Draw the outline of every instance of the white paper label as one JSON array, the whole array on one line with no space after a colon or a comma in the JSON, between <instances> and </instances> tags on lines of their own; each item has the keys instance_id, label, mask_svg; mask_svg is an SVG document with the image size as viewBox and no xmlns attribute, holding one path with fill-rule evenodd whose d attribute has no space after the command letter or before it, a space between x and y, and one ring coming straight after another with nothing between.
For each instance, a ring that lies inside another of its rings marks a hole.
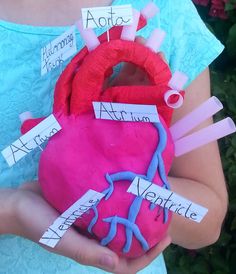
<instances>
[{"instance_id":1,"label":"white paper label","mask_svg":"<svg viewBox=\"0 0 236 274\"><path fill-rule=\"evenodd\" d=\"M68 209L54 221L54 222L47 230L43 235L39 241L41 243L50 247L54 248L63 236L79 217L80 219L82 215L90 209L105 196L104 194L97 192L93 190L88 190L83 196Z\"/></svg>"},{"instance_id":2,"label":"white paper label","mask_svg":"<svg viewBox=\"0 0 236 274\"><path fill-rule=\"evenodd\" d=\"M143 179L136 177L130 186L128 192L132 193L138 196L141 196L145 199L155 204L168 209L171 211L188 219L199 223L207 213L208 209L190 201L179 195L169 190L163 188Z\"/></svg>"},{"instance_id":3,"label":"white paper label","mask_svg":"<svg viewBox=\"0 0 236 274\"><path fill-rule=\"evenodd\" d=\"M13 166L16 163L22 158L28 154L32 151L37 147L41 145L46 141L48 140L59 131L61 130L61 127L58 122L54 116L55 115L51 115L45 119L25 134L23 135L17 140L1 152L3 156L7 162L9 166Z\"/></svg>"},{"instance_id":4,"label":"white paper label","mask_svg":"<svg viewBox=\"0 0 236 274\"><path fill-rule=\"evenodd\" d=\"M130 5L118 5L116 6L97 7L91 8L83 8L82 10L82 14L83 26L85 29L90 28L110 28L114 26L118 26L131 25L133 22L133 13L132 6Z\"/></svg>"},{"instance_id":5,"label":"white paper label","mask_svg":"<svg viewBox=\"0 0 236 274\"><path fill-rule=\"evenodd\" d=\"M157 110L157 107L153 105L143 105L129 104L113 103L97 102L93 102L93 106L95 114L96 119L102 119L126 122L159 122L159 118Z\"/></svg>"},{"instance_id":6,"label":"white paper label","mask_svg":"<svg viewBox=\"0 0 236 274\"><path fill-rule=\"evenodd\" d=\"M73 55L77 52L76 41L75 30L75 26L72 26L70 29L52 41L46 46L41 49L41 74L42 76L47 73L51 71L53 69L59 66L67 59Z\"/></svg>"}]
</instances>

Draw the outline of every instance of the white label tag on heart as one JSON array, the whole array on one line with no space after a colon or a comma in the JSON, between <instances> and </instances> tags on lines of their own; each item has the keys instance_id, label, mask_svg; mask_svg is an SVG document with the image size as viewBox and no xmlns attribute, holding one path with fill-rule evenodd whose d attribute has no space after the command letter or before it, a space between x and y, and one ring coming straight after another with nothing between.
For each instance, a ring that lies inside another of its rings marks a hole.
<instances>
[{"instance_id":1,"label":"white label tag on heart","mask_svg":"<svg viewBox=\"0 0 236 274\"><path fill-rule=\"evenodd\" d=\"M163 188L157 185L143 179L137 176L133 181L129 188L127 192L133 193L134 195L141 196L150 202L160 206L168 209L173 212L197 223L201 222L204 217L207 213L208 209L190 201L179 195L169 190Z\"/></svg>"},{"instance_id":2,"label":"white label tag on heart","mask_svg":"<svg viewBox=\"0 0 236 274\"><path fill-rule=\"evenodd\" d=\"M106 6L104 7L82 8L82 18L84 29L91 28L105 28L107 29L112 27L117 26L131 25L133 22L133 12L132 7L130 4L128 5Z\"/></svg>"},{"instance_id":3,"label":"white label tag on heart","mask_svg":"<svg viewBox=\"0 0 236 274\"><path fill-rule=\"evenodd\" d=\"M115 103L97 102L93 102L93 106L95 114L96 119L101 119L118 121L123 122L150 122L154 123L155 122L159 122L159 116L157 111L157 107L153 105L147 105L129 104Z\"/></svg>"},{"instance_id":4,"label":"white label tag on heart","mask_svg":"<svg viewBox=\"0 0 236 274\"><path fill-rule=\"evenodd\" d=\"M48 140L59 131L61 130L61 127L58 122L54 116L55 115L51 115L45 119L25 134L23 135L17 140L1 152L3 156L7 162L9 166L12 166L25 156Z\"/></svg>"},{"instance_id":5,"label":"white label tag on heart","mask_svg":"<svg viewBox=\"0 0 236 274\"><path fill-rule=\"evenodd\" d=\"M54 222L47 230L43 235L39 241L41 243L50 247L54 248L63 236L79 217L80 219L82 215L89 210L101 200L105 195L103 194L90 189L78 200L69 208L61 215L57 218Z\"/></svg>"},{"instance_id":6,"label":"white label tag on heart","mask_svg":"<svg viewBox=\"0 0 236 274\"><path fill-rule=\"evenodd\" d=\"M41 49L41 74L42 76L50 71L55 68L61 66L62 63L77 52L76 39L75 30L75 26L72 26L70 29L52 41L47 45Z\"/></svg>"}]
</instances>

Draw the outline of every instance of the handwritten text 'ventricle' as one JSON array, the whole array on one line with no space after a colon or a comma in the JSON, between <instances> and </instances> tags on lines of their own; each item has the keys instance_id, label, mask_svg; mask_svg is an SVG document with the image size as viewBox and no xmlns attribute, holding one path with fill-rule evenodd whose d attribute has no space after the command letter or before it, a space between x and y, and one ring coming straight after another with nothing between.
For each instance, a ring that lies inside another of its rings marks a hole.
<instances>
[{"instance_id":1,"label":"handwritten text 'ventricle'","mask_svg":"<svg viewBox=\"0 0 236 274\"><path fill-rule=\"evenodd\" d=\"M208 209L190 201L179 195L171 191L138 177L136 177L133 181L130 187L129 186L128 192L132 193L138 196L141 196L153 204L158 205L175 213L188 219L199 223L201 221L208 211Z\"/></svg>"},{"instance_id":2,"label":"handwritten text 'ventricle'","mask_svg":"<svg viewBox=\"0 0 236 274\"><path fill-rule=\"evenodd\" d=\"M104 196L104 194L93 190L89 189L86 193L71 206L60 216L58 217L42 236L39 242L50 247L54 248L63 236L75 222L78 219L82 218L83 214L88 211L92 208L97 205L97 204Z\"/></svg>"}]
</instances>

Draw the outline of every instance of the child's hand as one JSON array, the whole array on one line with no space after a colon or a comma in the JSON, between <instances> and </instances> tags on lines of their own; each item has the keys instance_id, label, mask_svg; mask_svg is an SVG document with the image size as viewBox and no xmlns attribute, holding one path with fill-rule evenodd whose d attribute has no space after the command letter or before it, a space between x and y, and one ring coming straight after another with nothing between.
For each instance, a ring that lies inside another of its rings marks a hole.
<instances>
[{"instance_id":1,"label":"child's hand","mask_svg":"<svg viewBox=\"0 0 236 274\"><path fill-rule=\"evenodd\" d=\"M81 264L94 266L110 272L116 273L133 274L140 270L152 262L170 243L170 237L166 236L159 244L145 255L137 259L128 259L120 258L113 252L107 248L100 245L95 241L87 238L81 235L72 228L70 228L63 237L54 249L41 245L51 252L57 253L67 257L71 258ZM43 234L58 216L58 212L47 203L42 196L38 183L27 183L17 190L15 192L11 199L11 206L14 210L14 222L9 229L9 232L27 238L36 242L37 243Z\"/></svg>"},{"instance_id":2,"label":"child's hand","mask_svg":"<svg viewBox=\"0 0 236 274\"><path fill-rule=\"evenodd\" d=\"M149 85L150 83L148 76L142 69L133 64L129 63L125 63L121 70L114 80L109 83L108 86L133 86L131 85L142 86ZM142 37L136 37L135 41L141 44L145 44L146 40ZM162 59L166 62L165 58L163 54L164 53L157 53L161 55Z\"/></svg>"}]
</instances>

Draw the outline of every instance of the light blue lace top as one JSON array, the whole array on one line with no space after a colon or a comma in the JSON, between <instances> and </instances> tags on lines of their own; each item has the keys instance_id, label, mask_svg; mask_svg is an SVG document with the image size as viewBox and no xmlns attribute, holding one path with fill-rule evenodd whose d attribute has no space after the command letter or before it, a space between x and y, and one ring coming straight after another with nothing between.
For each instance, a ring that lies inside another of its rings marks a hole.
<instances>
[{"instance_id":1,"label":"light blue lace top","mask_svg":"<svg viewBox=\"0 0 236 274\"><path fill-rule=\"evenodd\" d=\"M51 110L55 83L61 71L61 68L56 69L44 76L40 77L40 49L67 29L66 27L37 27L15 24L0 20L0 140L0 152L20 136L20 123L18 117L21 112L31 111L35 117L47 116ZM207 29L199 17L191 1L187 0L155 0L160 9L160 16L152 19L144 30L140 31L140 35L147 37L153 28L159 25L168 34L161 48L173 71L179 70L187 74L189 78L189 83L213 61L221 52L223 47ZM0 236L0 274L18 273L22 274L79 273L83 274L90 273L106 273L93 268L82 266L68 259L49 253L32 242L13 236ZM36 150L15 165L10 169L0 153L0 187L15 187L24 182L37 178L37 167L40 151ZM149 267L139 273L156 274L162 274L166 273L164 261L161 254ZM112 4L123 4L132 3L135 8L142 9L150 0L115 0ZM83 44L78 33L77 42L78 48L82 48Z\"/></svg>"}]
</instances>

